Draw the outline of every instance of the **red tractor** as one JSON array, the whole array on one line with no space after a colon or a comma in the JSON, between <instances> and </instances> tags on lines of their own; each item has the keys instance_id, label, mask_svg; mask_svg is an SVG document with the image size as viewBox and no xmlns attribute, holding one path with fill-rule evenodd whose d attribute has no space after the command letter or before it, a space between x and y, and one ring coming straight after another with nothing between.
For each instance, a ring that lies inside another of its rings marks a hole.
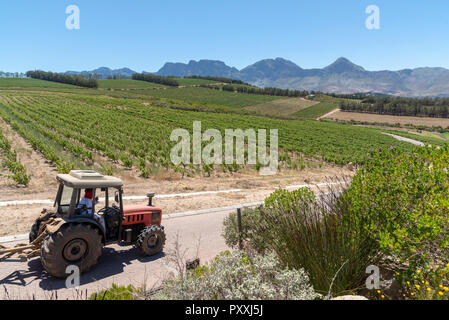
<instances>
[{"instance_id":1,"label":"red tractor","mask_svg":"<svg viewBox=\"0 0 449 320\"><path fill-rule=\"evenodd\" d=\"M102 247L114 243L137 246L143 254L149 256L162 252L166 237L163 226L161 226L162 212L160 208L153 206L152 201L155 193L148 193L149 203L144 205L123 206L123 183L120 179L109 176L105 176L93 171L76 170L66 174L57 175L59 186L53 210L44 209L41 215L32 226L29 236L30 245L11 249L0 249L0 255L4 255L0 261L13 255L17 254L26 259L40 255L42 264L48 273L57 277L67 277L66 270L69 265L77 265L81 272L86 272L96 264L102 252ZM97 211L97 201L100 194L104 197L104 206ZM91 201L84 201L87 193Z\"/></svg>"}]
</instances>

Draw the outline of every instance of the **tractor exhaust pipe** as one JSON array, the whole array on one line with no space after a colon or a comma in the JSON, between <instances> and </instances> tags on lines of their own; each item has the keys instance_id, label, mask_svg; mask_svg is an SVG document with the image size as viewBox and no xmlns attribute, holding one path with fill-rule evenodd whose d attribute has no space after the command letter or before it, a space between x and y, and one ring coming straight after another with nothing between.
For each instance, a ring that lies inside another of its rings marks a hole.
<instances>
[{"instance_id":1,"label":"tractor exhaust pipe","mask_svg":"<svg viewBox=\"0 0 449 320\"><path fill-rule=\"evenodd\" d=\"M148 206L152 207L153 206L152 202L153 198L155 195L155 193L154 192L151 192L147 193L147 196L149 200Z\"/></svg>"}]
</instances>

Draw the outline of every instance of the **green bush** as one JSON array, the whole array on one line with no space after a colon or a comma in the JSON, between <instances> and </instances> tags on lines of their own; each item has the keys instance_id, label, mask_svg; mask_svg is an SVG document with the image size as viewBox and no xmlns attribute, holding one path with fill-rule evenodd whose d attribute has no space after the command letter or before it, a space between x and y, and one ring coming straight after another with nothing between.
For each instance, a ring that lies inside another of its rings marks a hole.
<instances>
[{"instance_id":1,"label":"green bush","mask_svg":"<svg viewBox=\"0 0 449 320\"><path fill-rule=\"evenodd\" d=\"M254 226L259 224L263 218L259 209L246 208L241 211L241 234L239 234L238 229L237 214L234 212L228 215L224 220L223 224L224 226L222 235L227 245L232 248L236 248L238 246L240 237L245 242L245 246L252 249L261 254L263 254L268 248L267 234L260 234Z\"/></svg>"},{"instance_id":2,"label":"green bush","mask_svg":"<svg viewBox=\"0 0 449 320\"><path fill-rule=\"evenodd\" d=\"M113 283L110 289L100 291L100 292L92 294L89 298L89 300L135 300L144 294L143 290L136 288L132 285L128 285L127 287L123 286L119 286Z\"/></svg>"},{"instance_id":3,"label":"green bush","mask_svg":"<svg viewBox=\"0 0 449 320\"><path fill-rule=\"evenodd\" d=\"M394 148L373 150L369 153L364 167L359 170L345 196L351 201L351 213L357 218L358 222L368 235L379 243L380 248L384 254L395 258L412 272L418 269L447 262L449 261L449 145L439 148L433 147L417 148L411 153L404 153Z\"/></svg>"},{"instance_id":4,"label":"green bush","mask_svg":"<svg viewBox=\"0 0 449 320\"><path fill-rule=\"evenodd\" d=\"M313 300L322 297L314 291L309 282L309 278L303 269L291 270L282 266L273 254L250 256L240 251L225 252L216 257L209 265L201 266L180 276L173 280L168 280L163 283L162 290L155 294L151 299L166 300L293 300Z\"/></svg>"},{"instance_id":5,"label":"green bush","mask_svg":"<svg viewBox=\"0 0 449 320\"><path fill-rule=\"evenodd\" d=\"M242 225L241 234L239 234L238 229L237 215L234 211L224 219L224 227L223 236L226 242L229 247L238 247L240 237L246 243L247 247L252 249L259 253L263 254L266 250L271 249L270 245L271 239L276 238L277 233L282 231L274 224L262 233L254 226L261 226L263 220L267 218L262 215L260 208L254 209L246 208L241 211L242 220L241 218ZM277 207L286 212L291 212L295 203L307 201L309 205L315 201L315 194L307 188L303 188L290 192L284 189L279 189L274 192L264 201L265 207L270 208Z\"/></svg>"},{"instance_id":6,"label":"green bush","mask_svg":"<svg viewBox=\"0 0 449 320\"><path fill-rule=\"evenodd\" d=\"M316 291L322 294L327 294L330 290L333 295L337 295L353 291L364 284L366 267L377 262L379 258L377 244L366 236L364 232L351 217L348 209L349 203L340 197L337 191L331 192L325 197L316 200L313 193L310 189L304 188L291 192L280 189L275 192L266 199L264 208L259 208L255 210L245 210L242 214L242 236L249 248L262 253L271 251L275 252L282 265L297 269L304 268L308 274L311 282ZM238 241L238 234L235 214L231 214L224 222L224 236L228 245L235 246Z\"/></svg>"},{"instance_id":7,"label":"green bush","mask_svg":"<svg viewBox=\"0 0 449 320\"><path fill-rule=\"evenodd\" d=\"M61 159L56 162L56 166L57 170L59 173L66 174L75 169L75 165L71 162Z\"/></svg>"}]
</instances>

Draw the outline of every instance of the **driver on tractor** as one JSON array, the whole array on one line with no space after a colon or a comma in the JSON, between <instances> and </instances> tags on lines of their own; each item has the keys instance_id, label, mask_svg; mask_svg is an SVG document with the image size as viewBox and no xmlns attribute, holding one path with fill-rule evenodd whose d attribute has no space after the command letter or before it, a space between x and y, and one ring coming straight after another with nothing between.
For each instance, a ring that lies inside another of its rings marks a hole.
<instances>
[{"instance_id":1,"label":"driver on tractor","mask_svg":"<svg viewBox=\"0 0 449 320\"><path fill-rule=\"evenodd\" d=\"M99 203L99 199L97 196L95 199L95 203L93 203L93 189L85 189L85 194L84 196L80 201L77 207L77 208L82 209L81 215L88 215L92 214L92 212L93 204L97 205ZM104 229L105 229L105 224L104 217L98 215L98 214L94 213L94 217L96 220L100 222Z\"/></svg>"}]
</instances>

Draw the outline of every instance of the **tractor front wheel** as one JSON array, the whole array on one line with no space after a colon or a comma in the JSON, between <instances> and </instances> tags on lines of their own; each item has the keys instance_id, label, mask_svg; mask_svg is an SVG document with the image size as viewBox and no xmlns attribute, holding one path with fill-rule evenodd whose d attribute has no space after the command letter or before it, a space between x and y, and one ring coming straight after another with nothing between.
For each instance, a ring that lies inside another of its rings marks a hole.
<instances>
[{"instance_id":1,"label":"tractor front wheel","mask_svg":"<svg viewBox=\"0 0 449 320\"><path fill-rule=\"evenodd\" d=\"M160 226L149 226L141 231L139 235L137 240L136 245L140 250L143 255L149 256L154 255L162 251L165 244L166 236L165 237L164 227Z\"/></svg>"},{"instance_id":2,"label":"tractor front wheel","mask_svg":"<svg viewBox=\"0 0 449 320\"><path fill-rule=\"evenodd\" d=\"M88 271L92 267L96 264L101 254L102 248L102 240L98 229L93 226L86 224L69 224L61 227L61 229L45 238L41 248L41 261L43 266L48 273L56 277L61 278L67 277L66 270L69 265L74 265L78 267L81 273Z\"/></svg>"}]
</instances>

